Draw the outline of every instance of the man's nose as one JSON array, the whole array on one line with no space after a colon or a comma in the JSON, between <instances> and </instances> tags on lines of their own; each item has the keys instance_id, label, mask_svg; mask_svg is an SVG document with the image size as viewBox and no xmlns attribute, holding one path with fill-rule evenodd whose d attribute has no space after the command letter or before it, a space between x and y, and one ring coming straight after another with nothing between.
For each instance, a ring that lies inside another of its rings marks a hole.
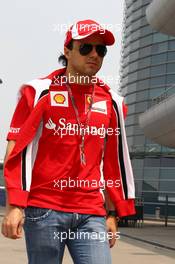
<instances>
[{"instance_id":1,"label":"man's nose","mask_svg":"<svg viewBox=\"0 0 175 264\"><path fill-rule=\"evenodd\" d=\"M96 50L96 46L93 46L93 48L91 52L90 51L90 56L97 57L98 57L98 54Z\"/></svg>"}]
</instances>

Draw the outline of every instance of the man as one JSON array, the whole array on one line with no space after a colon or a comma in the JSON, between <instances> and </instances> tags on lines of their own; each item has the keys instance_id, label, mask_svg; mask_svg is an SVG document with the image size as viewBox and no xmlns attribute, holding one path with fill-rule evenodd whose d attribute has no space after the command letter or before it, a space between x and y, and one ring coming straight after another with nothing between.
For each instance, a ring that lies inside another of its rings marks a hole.
<instances>
[{"instance_id":1,"label":"man","mask_svg":"<svg viewBox=\"0 0 175 264\"><path fill-rule=\"evenodd\" d=\"M64 45L64 55L59 58L66 67L56 71L44 78L34 80L21 88L19 101L11 123L11 128L7 138L9 140L5 162L4 174L7 192L7 211L2 224L2 232L4 236L15 239L22 237L22 227L24 227L29 264L50 263L62 263L65 245L67 246L74 262L78 264L84 264L111 263L110 248L114 245L117 237L117 217L135 214L134 201L134 181L128 151L124 126L123 99L110 89L95 76L100 69L107 51L106 46L114 44L114 36L110 31L103 29L97 22L90 20L78 21L68 30ZM23 209L25 214L25 220L23 224Z\"/></svg>"}]
</instances>

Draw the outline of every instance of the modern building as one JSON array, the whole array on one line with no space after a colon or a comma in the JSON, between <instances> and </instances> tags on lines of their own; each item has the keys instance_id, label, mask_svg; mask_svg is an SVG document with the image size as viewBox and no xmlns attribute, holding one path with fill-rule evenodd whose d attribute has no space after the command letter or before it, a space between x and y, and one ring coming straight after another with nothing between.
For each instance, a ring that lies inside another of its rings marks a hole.
<instances>
[{"instance_id":1,"label":"modern building","mask_svg":"<svg viewBox=\"0 0 175 264\"><path fill-rule=\"evenodd\" d=\"M3 173L3 164L1 160L0 162L0 206L4 206L5 204L5 192L3 178L2 173L3 175L2 171Z\"/></svg>"},{"instance_id":2,"label":"modern building","mask_svg":"<svg viewBox=\"0 0 175 264\"><path fill-rule=\"evenodd\" d=\"M5 191L4 187L3 174L3 160L0 160L0 206L5 205ZM1 78L0 79L0 84L4 83L3 82Z\"/></svg>"},{"instance_id":3,"label":"modern building","mask_svg":"<svg viewBox=\"0 0 175 264\"><path fill-rule=\"evenodd\" d=\"M154 141L165 146L175 148L175 139L174 141L175 125L174 119L175 111L175 84L159 96L154 100L155 104L144 113L140 117L140 124L144 131L145 135ZM175 8L175 0L154 0L148 7L146 11L147 19L151 26L155 29L168 35L175 36L175 22L174 18Z\"/></svg>"},{"instance_id":4,"label":"modern building","mask_svg":"<svg viewBox=\"0 0 175 264\"><path fill-rule=\"evenodd\" d=\"M139 125L139 116L148 109L156 102L155 98L170 89L175 83L175 37L160 33L149 25L146 16L146 11L149 5L153 1L149 0L125 0L125 5L123 31L123 43L121 69L121 82L120 89L125 96L129 111L126 122L127 138L134 171L136 186L136 196L144 198L145 206L145 213L150 214L155 214L156 207L159 205L162 216L164 213L164 205L166 197L168 194L169 203L172 204L169 208L169 214L175 216L175 206L172 206L175 201L175 149L164 146L146 137L143 130Z\"/></svg>"}]
</instances>

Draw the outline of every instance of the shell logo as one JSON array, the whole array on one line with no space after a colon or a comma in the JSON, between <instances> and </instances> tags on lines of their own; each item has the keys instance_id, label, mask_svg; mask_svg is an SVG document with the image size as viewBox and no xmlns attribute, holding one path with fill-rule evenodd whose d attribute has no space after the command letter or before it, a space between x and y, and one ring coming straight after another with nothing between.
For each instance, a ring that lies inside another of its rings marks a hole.
<instances>
[{"instance_id":1,"label":"shell logo","mask_svg":"<svg viewBox=\"0 0 175 264\"><path fill-rule=\"evenodd\" d=\"M64 104L64 103L66 99L64 95L62 94L56 94L53 99L54 99L55 102L59 104Z\"/></svg>"}]
</instances>

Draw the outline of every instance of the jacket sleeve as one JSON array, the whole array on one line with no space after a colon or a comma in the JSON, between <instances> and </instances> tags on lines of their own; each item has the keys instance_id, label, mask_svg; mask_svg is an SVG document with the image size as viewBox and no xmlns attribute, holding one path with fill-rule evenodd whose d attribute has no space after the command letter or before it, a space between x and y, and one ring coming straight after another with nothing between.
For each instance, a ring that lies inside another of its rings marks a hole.
<instances>
[{"instance_id":1,"label":"jacket sleeve","mask_svg":"<svg viewBox=\"0 0 175 264\"><path fill-rule=\"evenodd\" d=\"M103 172L104 178L106 185L106 189L115 207L118 216L121 217L135 214L135 204L134 206L135 191L133 175L128 149L125 130L124 123L124 119L126 116L126 112L124 112L123 103L121 104L120 109L116 102L112 99L111 115L109 127L110 129L110 133L108 133L106 138L104 154L103 163Z\"/></svg>"},{"instance_id":2,"label":"jacket sleeve","mask_svg":"<svg viewBox=\"0 0 175 264\"><path fill-rule=\"evenodd\" d=\"M25 121L26 121L30 114L33 108L35 93L34 89L32 87L28 86L23 86L19 91L17 99L17 104L12 118L9 131L7 136L7 140L17 140L19 133Z\"/></svg>"},{"instance_id":3,"label":"jacket sleeve","mask_svg":"<svg viewBox=\"0 0 175 264\"><path fill-rule=\"evenodd\" d=\"M124 119L126 119L128 112L128 107L124 102L124 101L123 99L122 106Z\"/></svg>"},{"instance_id":4,"label":"jacket sleeve","mask_svg":"<svg viewBox=\"0 0 175 264\"><path fill-rule=\"evenodd\" d=\"M42 121L43 114L47 97L43 98L45 99L39 101L30 114L27 120L22 127L19 134L19 137L17 138L15 146L4 165L4 177L5 183L9 204L24 207L28 206L27 205L28 196L30 191L31 180L32 174L31 175L32 167L32 162L31 155L28 155L28 150L32 152L32 141L35 137L37 133L39 127Z\"/></svg>"}]
</instances>

